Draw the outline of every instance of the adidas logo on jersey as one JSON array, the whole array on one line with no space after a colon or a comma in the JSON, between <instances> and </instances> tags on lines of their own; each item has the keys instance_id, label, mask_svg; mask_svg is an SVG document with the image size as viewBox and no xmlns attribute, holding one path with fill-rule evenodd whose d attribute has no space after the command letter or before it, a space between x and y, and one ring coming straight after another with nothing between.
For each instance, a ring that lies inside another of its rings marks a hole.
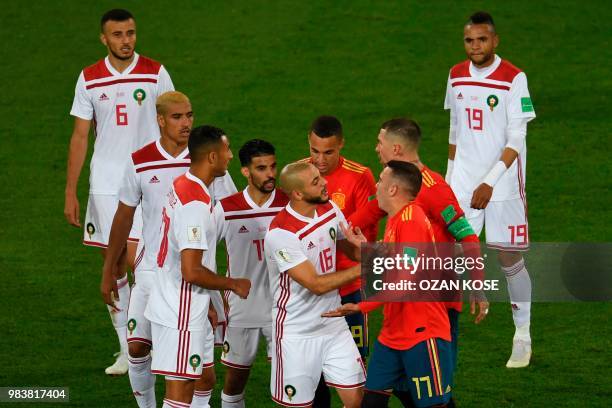
<instances>
[{"instance_id":1,"label":"adidas logo on jersey","mask_svg":"<svg viewBox=\"0 0 612 408\"><path fill-rule=\"evenodd\" d=\"M103 92L101 96L100 94L99 101L109 100L108 96L104 93Z\"/></svg>"},{"instance_id":2,"label":"adidas logo on jersey","mask_svg":"<svg viewBox=\"0 0 612 408\"><path fill-rule=\"evenodd\" d=\"M242 226L241 227L238 232L241 233L248 233L249 231L244 225Z\"/></svg>"},{"instance_id":3,"label":"adidas logo on jersey","mask_svg":"<svg viewBox=\"0 0 612 408\"><path fill-rule=\"evenodd\" d=\"M315 247L315 246L311 240L308 245L307 250L309 250Z\"/></svg>"},{"instance_id":4,"label":"adidas logo on jersey","mask_svg":"<svg viewBox=\"0 0 612 408\"><path fill-rule=\"evenodd\" d=\"M457 97L458 100L462 100L463 98L463 97L462 93L459 93Z\"/></svg>"},{"instance_id":5,"label":"adidas logo on jersey","mask_svg":"<svg viewBox=\"0 0 612 408\"><path fill-rule=\"evenodd\" d=\"M155 183L160 183L160 180L155 176L153 176L150 180L149 182L150 184Z\"/></svg>"}]
</instances>

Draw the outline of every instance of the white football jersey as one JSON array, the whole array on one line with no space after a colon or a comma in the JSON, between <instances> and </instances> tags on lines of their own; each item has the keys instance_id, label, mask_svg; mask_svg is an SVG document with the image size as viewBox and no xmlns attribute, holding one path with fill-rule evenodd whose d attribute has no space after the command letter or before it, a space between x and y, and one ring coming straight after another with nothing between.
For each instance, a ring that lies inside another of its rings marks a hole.
<instances>
[{"instance_id":1,"label":"white football jersey","mask_svg":"<svg viewBox=\"0 0 612 408\"><path fill-rule=\"evenodd\" d=\"M228 259L227 276L234 278L245 278L251 280L251 289L247 299L242 299L230 291L225 291L225 296L229 309L227 313L229 327L256 328L270 326L272 319L272 300L270 289L267 266L264 253L264 239L271 221L289 203L286 196L281 190L274 190L268 200L260 207L251 198L245 188L244 190L220 201L215 207L213 214L217 228L217 241L225 240Z\"/></svg>"},{"instance_id":2,"label":"white football jersey","mask_svg":"<svg viewBox=\"0 0 612 408\"><path fill-rule=\"evenodd\" d=\"M133 153L131 162L127 167L118 199L127 206L135 207L142 202L143 231L142 238L139 243L135 265L136 275L155 272L157 268L157 251L159 247L159 239L162 223L161 215L164 206L167 202L167 194L170 189L175 178L185 173L190 165L190 158L187 148L175 158L166 152L158 140Z\"/></svg>"},{"instance_id":3,"label":"white football jersey","mask_svg":"<svg viewBox=\"0 0 612 408\"><path fill-rule=\"evenodd\" d=\"M273 220L265 237L265 253L268 266L271 293L273 298L273 307L272 312L274 337L277 342L283 338L301 338L338 333L349 328L343 317L335 318L322 318L321 314L338 308L342 303L337 289L318 296L292 279L286 271L304 262L310 262L319 275L336 271L336 239L344 239L338 224L346 221L341 211L333 202L329 202L318 206L314 218L304 217L293 210L289 203Z\"/></svg>"},{"instance_id":4,"label":"white football jersey","mask_svg":"<svg viewBox=\"0 0 612 408\"><path fill-rule=\"evenodd\" d=\"M108 61L108 57L86 68L80 73L76 86L74 99L70 115L87 120L93 120L95 135L94 150L90 165L90 194L118 194L125 169L130 160L130 154L147 144L158 139L160 135L156 117L155 101L158 96L164 92L174 90L173 84L165 68L159 63L136 53L132 64L121 73L117 72Z\"/></svg>"},{"instance_id":5,"label":"white football jersey","mask_svg":"<svg viewBox=\"0 0 612 408\"><path fill-rule=\"evenodd\" d=\"M203 264L208 267L215 264L215 243L216 231L211 214L212 209L210 195L204 183L188 172L173 181L173 187L166 196L166 203L162 211L162 225L161 238L157 258L157 264L160 269L156 275L155 284L145 314L149 320L158 324L182 330L205 330L210 299L210 294L208 290L183 280L181 269L181 251L188 249L204 250Z\"/></svg>"},{"instance_id":6,"label":"white football jersey","mask_svg":"<svg viewBox=\"0 0 612 408\"><path fill-rule=\"evenodd\" d=\"M506 130L510 119L524 119L528 121L534 118L535 114L528 89L526 76L521 70L496 55L495 60L491 66L481 70L476 69L469 60L457 64L450 70L444 107L456 118L456 152L450 184L459 200L470 200L474 191L499 159L508 141ZM518 157L494 187L491 201L500 201L524 197L526 158L526 146L523 146Z\"/></svg>"}]
</instances>

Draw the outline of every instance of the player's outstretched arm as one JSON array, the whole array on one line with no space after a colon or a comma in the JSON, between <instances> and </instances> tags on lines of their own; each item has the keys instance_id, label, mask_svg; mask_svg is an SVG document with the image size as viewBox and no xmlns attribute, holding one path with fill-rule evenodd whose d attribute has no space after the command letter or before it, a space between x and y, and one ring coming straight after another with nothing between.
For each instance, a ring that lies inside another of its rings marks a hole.
<instances>
[{"instance_id":1,"label":"player's outstretched arm","mask_svg":"<svg viewBox=\"0 0 612 408\"><path fill-rule=\"evenodd\" d=\"M230 278L218 275L208 269L201 264L203 254L203 250L195 249L185 249L181 251L181 272L184 280L190 283L207 289L220 290L230 290L240 297L246 299L250 291L251 283L249 279L238 279Z\"/></svg>"},{"instance_id":2,"label":"player's outstretched arm","mask_svg":"<svg viewBox=\"0 0 612 408\"><path fill-rule=\"evenodd\" d=\"M69 223L77 227L81 227L80 220L80 213L79 204L77 196L77 186L79 177L87 154L88 138L91 120L86 120L75 116L74 127L70 142L67 167L67 172L65 192L65 200L64 215Z\"/></svg>"},{"instance_id":3,"label":"player's outstretched arm","mask_svg":"<svg viewBox=\"0 0 612 408\"><path fill-rule=\"evenodd\" d=\"M119 202L117 210L114 216L109 237L109 243L106 251L100 288L102 297L105 303L114 307L114 301L119 300L119 296L116 283L117 278L115 275L117 266L121 257L125 250L126 245L132 225L136 208L128 206L121 202Z\"/></svg>"},{"instance_id":4,"label":"player's outstretched arm","mask_svg":"<svg viewBox=\"0 0 612 408\"><path fill-rule=\"evenodd\" d=\"M321 275L317 274L314 265L307 260L287 270L290 277L312 292L317 295L322 295L326 293L339 288L359 277L361 269L359 264L347 269Z\"/></svg>"}]
</instances>

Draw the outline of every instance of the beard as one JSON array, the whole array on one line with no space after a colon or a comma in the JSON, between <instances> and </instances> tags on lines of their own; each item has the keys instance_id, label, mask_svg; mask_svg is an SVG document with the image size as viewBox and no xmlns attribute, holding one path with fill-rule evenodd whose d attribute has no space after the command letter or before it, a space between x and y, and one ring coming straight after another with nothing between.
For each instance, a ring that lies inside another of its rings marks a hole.
<instances>
[{"instance_id":1,"label":"beard","mask_svg":"<svg viewBox=\"0 0 612 408\"><path fill-rule=\"evenodd\" d=\"M129 56L126 57L119 55L113 51L113 50L109 48L112 55L116 58L123 61L128 60L132 58L134 54L134 50L132 48L132 51Z\"/></svg>"},{"instance_id":2,"label":"beard","mask_svg":"<svg viewBox=\"0 0 612 408\"><path fill-rule=\"evenodd\" d=\"M266 194L270 193L274 190L276 186L275 182L276 178L271 178L258 185L254 184L255 187L262 193ZM270 185L271 183L271 187L267 187Z\"/></svg>"},{"instance_id":3,"label":"beard","mask_svg":"<svg viewBox=\"0 0 612 408\"><path fill-rule=\"evenodd\" d=\"M310 204L324 204L328 202L329 200L329 196L328 196L325 198L322 197L324 196L311 196L307 197L304 197L304 201Z\"/></svg>"}]
</instances>

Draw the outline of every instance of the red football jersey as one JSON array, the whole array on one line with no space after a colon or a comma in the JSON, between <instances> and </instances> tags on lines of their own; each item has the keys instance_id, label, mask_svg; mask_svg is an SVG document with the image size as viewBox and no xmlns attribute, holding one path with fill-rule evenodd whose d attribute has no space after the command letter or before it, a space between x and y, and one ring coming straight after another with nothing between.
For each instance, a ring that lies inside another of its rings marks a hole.
<instances>
[{"instance_id":1,"label":"red football jersey","mask_svg":"<svg viewBox=\"0 0 612 408\"><path fill-rule=\"evenodd\" d=\"M450 341L450 326L446 307L443 302L390 302L384 303L383 313L384 317L381 331L378 338L381 343L391 348L399 350L406 350L420 342L435 337ZM421 207L411 202L389 220L385 229L384 242L410 243L419 244L434 243L435 241L432 227ZM362 312L366 313L380 306L382 302L361 302L359 305Z\"/></svg>"},{"instance_id":2,"label":"red football jersey","mask_svg":"<svg viewBox=\"0 0 612 408\"><path fill-rule=\"evenodd\" d=\"M359 208L366 206L369 200L375 196L376 192L376 184L372 173L369 168L341 156L337 168L330 173L324 176L327 182L327 189L331 200L340 208L347 219ZM356 264L340 251L337 254L336 269L339 270L347 269ZM361 230L369 242L376 240L378 228L377 223L371 223L365 227ZM362 280L358 279L339 289L341 296L360 290ZM311 159L303 159L307 162Z\"/></svg>"}]
</instances>

